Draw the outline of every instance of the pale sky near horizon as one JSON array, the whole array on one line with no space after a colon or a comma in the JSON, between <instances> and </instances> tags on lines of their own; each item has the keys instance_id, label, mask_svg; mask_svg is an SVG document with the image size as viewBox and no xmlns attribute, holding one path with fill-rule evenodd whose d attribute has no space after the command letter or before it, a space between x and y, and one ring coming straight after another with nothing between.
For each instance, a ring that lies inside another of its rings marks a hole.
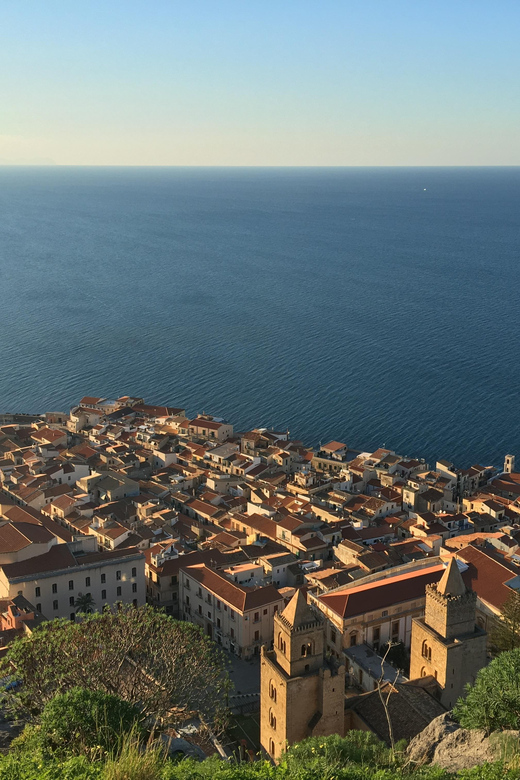
<instances>
[{"instance_id":1,"label":"pale sky near horizon","mask_svg":"<svg viewBox=\"0 0 520 780\"><path fill-rule=\"evenodd\" d=\"M0 163L36 163L50 161L65 165L520 165L520 0L155 0L0 0Z\"/></svg>"}]
</instances>

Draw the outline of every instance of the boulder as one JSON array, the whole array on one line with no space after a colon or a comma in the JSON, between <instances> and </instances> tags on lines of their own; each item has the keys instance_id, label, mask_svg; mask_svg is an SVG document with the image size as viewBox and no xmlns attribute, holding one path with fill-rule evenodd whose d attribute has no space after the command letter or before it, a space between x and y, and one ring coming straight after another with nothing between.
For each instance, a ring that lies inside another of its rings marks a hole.
<instances>
[{"instance_id":1,"label":"boulder","mask_svg":"<svg viewBox=\"0 0 520 780\"><path fill-rule=\"evenodd\" d=\"M431 763L449 771L454 772L506 758L509 752L517 756L520 749L520 731L507 731L494 733L488 736L484 730L471 729L462 729L450 716L450 712L437 717L421 732L411 740L407 750L409 760L417 764Z\"/></svg>"},{"instance_id":2,"label":"boulder","mask_svg":"<svg viewBox=\"0 0 520 780\"><path fill-rule=\"evenodd\" d=\"M446 735L436 747L432 759L432 763L453 772L474 767L489 762L496 761L498 757L491 741L484 730L459 728Z\"/></svg>"},{"instance_id":3,"label":"boulder","mask_svg":"<svg viewBox=\"0 0 520 780\"><path fill-rule=\"evenodd\" d=\"M460 729L460 726L450 717L450 713L444 713L431 721L431 722L426 728L412 739L408 747L407 752L409 759L417 764L430 763L432 760L437 747L447 736Z\"/></svg>"}]
</instances>

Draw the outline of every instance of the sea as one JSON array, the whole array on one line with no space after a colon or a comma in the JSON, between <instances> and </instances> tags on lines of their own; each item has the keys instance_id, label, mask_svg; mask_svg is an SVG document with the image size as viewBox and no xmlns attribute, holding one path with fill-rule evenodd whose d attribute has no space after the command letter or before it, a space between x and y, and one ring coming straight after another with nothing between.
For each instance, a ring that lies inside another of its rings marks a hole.
<instances>
[{"instance_id":1,"label":"sea","mask_svg":"<svg viewBox=\"0 0 520 780\"><path fill-rule=\"evenodd\" d=\"M158 168L6 167L0 167L0 412L39 412L66 410L84 395L114 397L123 394L143 396L147 402L185 407L190 415L203 412L230 420L238 432L260 426L286 430L309 446L336 439L362 451L384 446L403 455L447 459L464 468L475 463L500 465L506 452L520 456L520 168Z\"/></svg>"}]
</instances>

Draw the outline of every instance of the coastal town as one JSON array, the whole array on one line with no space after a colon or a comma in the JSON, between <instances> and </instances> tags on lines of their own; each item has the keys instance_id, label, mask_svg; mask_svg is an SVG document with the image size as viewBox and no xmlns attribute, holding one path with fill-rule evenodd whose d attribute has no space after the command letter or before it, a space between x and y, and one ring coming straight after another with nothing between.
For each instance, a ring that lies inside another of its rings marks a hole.
<instances>
[{"instance_id":1,"label":"coastal town","mask_svg":"<svg viewBox=\"0 0 520 780\"><path fill-rule=\"evenodd\" d=\"M331 441L315 449L292 437L290 431L260 427L238 432L230 421L204 413L189 417L184 408L153 405L138 397L103 398L86 396L68 412L49 412L39 415L0 414L0 653L4 653L14 639L55 618L78 619L81 612L147 603L175 618L193 623L232 657L260 671L258 690L244 695L244 703L258 704L261 747L276 761L286 745L312 735L343 734L349 729L366 729L389 741L379 695L382 684L394 687L395 739L413 737L435 717L451 708L487 662L490 636L510 595L520 589L520 474L515 471L515 455L506 454L502 468L479 464L464 469L444 459L432 464L383 448L370 452L352 448L350 442Z\"/></svg>"}]
</instances>

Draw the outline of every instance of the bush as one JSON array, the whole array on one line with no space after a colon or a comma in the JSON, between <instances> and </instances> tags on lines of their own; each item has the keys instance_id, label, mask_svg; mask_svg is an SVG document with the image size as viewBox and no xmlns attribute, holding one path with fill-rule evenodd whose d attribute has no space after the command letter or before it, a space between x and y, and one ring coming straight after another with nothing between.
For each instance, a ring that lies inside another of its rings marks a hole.
<instances>
[{"instance_id":1,"label":"bush","mask_svg":"<svg viewBox=\"0 0 520 780\"><path fill-rule=\"evenodd\" d=\"M327 737L311 737L290 747L285 754L285 762L289 770L294 770L298 767L318 758L323 758L330 764L344 764L348 762L360 764L368 764L377 765L388 764L390 752L384 743L377 739L370 731L350 731L344 738L334 735Z\"/></svg>"},{"instance_id":2,"label":"bush","mask_svg":"<svg viewBox=\"0 0 520 780\"><path fill-rule=\"evenodd\" d=\"M505 729L518 729L520 725L520 649L516 649L502 653L487 666L478 673L475 685L466 687L467 694L465 699L459 699L454 710L454 716L461 726L471 729L481 728L489 732Z\"/></svg>"},{"instance_id":3,"label":"bush","mask_svg":"<svg viewBox=\"0 0 520 780\"><path fill-rule=\"evenodd\" d=\"M133 734L140 737L142 733L140 722L141 716L136 708L117 697L97 691L91 691L80 688L74 688L69 692L55 696L43 709L40 724L36 726L28 726L16 742L17 749L41 751L44 756L54 755L59 756L86 755L90 757L101 756L110 752L117 754L126 735Z\"/></svg>"}]
</instances>

